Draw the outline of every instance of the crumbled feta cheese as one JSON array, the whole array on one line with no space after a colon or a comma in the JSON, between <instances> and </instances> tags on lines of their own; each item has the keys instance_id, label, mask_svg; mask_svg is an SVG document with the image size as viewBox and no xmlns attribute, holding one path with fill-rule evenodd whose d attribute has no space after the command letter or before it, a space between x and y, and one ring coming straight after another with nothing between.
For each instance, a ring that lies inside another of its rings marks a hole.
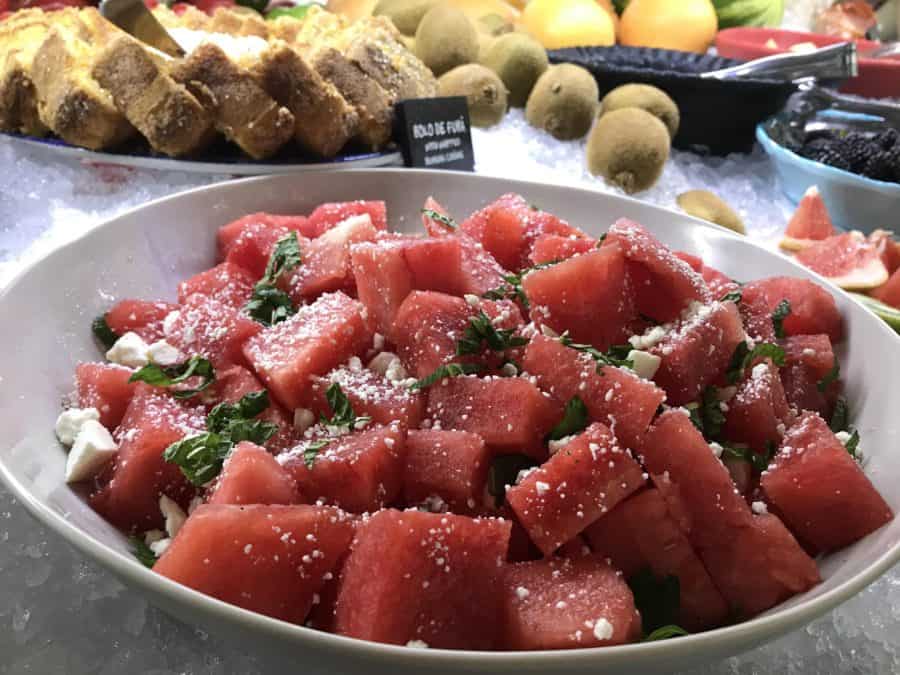
<instances>
[{"instance_id":1,"label":"crumbled feta cheese","mask_svg":"<svg viewBox=\"0 0 900 675\"><path fill-rule=\"evenodd\" d=\"M170 538L174 538L188 517L177 503L165 495L161 495L159 503L160 510L165 520L165 526L166 532Z\"/></svg>"},{"instance_id":2,"label":"crumbled feta cheese","mask_svg":"<svg viewBox=\"0 0 900 675\"><path fill-rule=\"evenodd\" d=\"M755 514L760 515L768 513L767 505L761 501L754 501L751 505L752 510Z\"/></svg>"},{"instance_id":3,"label":"crumbled feta cheese","mask_svg":"<svg viewBox=\"0 0 900 675\"><path fill-rule=\"evenodd\" d=\"M314 425L316 420L314 413L310 410L305 408L298 408L294 410L293 426L301 433L305 431Z\"/></svg>"},{"instance_id":4,"label":"crumbled feta cheese","mask_svg":"<svg viewBox=\"0 0 900 675\"><path fill-rule=\"evenodd\" d=\"M55 429L57 437L64 445L71 446L82 427L88 420L99 421L100 417L98 409L93 408L72 408L62 412L57 419Z\"/></svg>"},{"instance_id":5,"label":"crumbled feta cheese","mask_svg":"<svg viewBox=\"0 0 900 675\"><path fill-rule=\"evenodd\" d=\"M839 431L835 433L836 438L844 445L850 440L851 436L850 432L844 431Z\"/></svg>"},{"instance_id":6,"label":"crumbled feta cheese","mask_svg":"<svg viewBox=\"0 0 900 675\"><path fill-rule=\"evenodd\" d=\"M657 325L651 328L641 335L634 335L629 338L629 343L637 350L645 350L653 347L665 338L666 334L665 327Z\"/></svg>"},{"instance_id":7,"label":"crumbled feta cheese","mask_svg":"<svg viewBox=\"0 0 900 675\"><path fill-rule=\"evenodd\" d=\"M165 533L160 530L156 529L148 530L144 535L144 541L147 546L149 546L156 542L160 541L165 538Z\"/></svg>"},{"instance_id":8,"label":"crumbled feta cheese","mask_svg":"<svg viewBox=\"0 0 900 675\"><path fill-rule=\"evenodd\" d=\"M363 369L362 363L359 357L353 355L348 361L348 367L350 371L355 372L359 372Z\"/></svg>"},{"instance_id":9,"label":"crumbled feta cheese","mask_svg":"<svg viewBox=\"0 0 900 675\"><path fill-rule=\"evenodd\" d=\"M162 366L170 366L179 362L181 355L178 349L164 340L160 340L150 345L147 350L146 355L150 362Z\"/></svg>"},{"instance_id":10,"label":"crumbled feta cheese","mask_svg":"<svg viewBox=\"0 0 900 675\"><path fill-rule=\"evenodd\" d=\"M628 354L627 359L633 362L633 371L640 377L644 379L651 380L659 369L661 362L661 357L642 350L631 350Z\"/></svg>"},{"instance_id":11,"label":"crumbled feta cheese","mask_svg":"<svg viewBox=\"0 0 900 675\"><path fill-rule=\"evenodd\" d=\"M480 298L476 295L472 294L465 294L464 298L467 304L472 307L476 307L480 306L481 302Z\"/></svg>"},{"instance_id":12,"label":"crumbled feta cheese","mask_svg":"<svg viewBox=\"0 0 900 675\"><path fill-rule=\"evenodd\" d=\"M541 481L536 481L535 486L537 495L542 495L546 493L550 489L550 485L548 483Z\"/></svg>"},{"instance_id":13,"label":"crumbled feta cheese","mask_svg":"<svg viewBox=\"0 0 900 675\"><path fill-rule=\"evenodd\" d=\"M420 649L426 649L430 646L425 642L421 640L409 640L405 646L409 648Z\"/></svg>"},{"instance_id":14,"label":"crumbled feta cheese","mask_svg":"<svg viewBox=\"0 0 900 675\"><path fill-rule=\"evenodd\" d=\"M606 618L600 617L594 623L593 631L594 637L598 640L607 640L611 638L613 634L613 626Z\"/></svg>"},{"instance_id":15,"label":"crumbled feta cheese","mask_svg":"<svg viewBox=\"0 0 900 675\"><path fill-rule=\"evenodd\" d=\"M188 515L192 514L198 507L204 503L203 499L200 495L193 497L188 506L188 510L187 511Z\"/></svg>"},{"instance_id":16,"label":"crumbled feta cheese","mask_svg":"<svg viewBox=\"0 0 900 675\"><path fill-rule=\"evenodd\" d=\"M373 336L373 348L376 352L380 352L384 349L385 343L385 337L381 334L376 332Z\"/></svg>"},{"instance_id":17,"label":"crumbled feta cheese","mask_svg":"<svg viewBox=\"0 0 900 675\"><path fill-rule=\"evenodd\" d=\"M116 364L132 368L139 368L145 366L149 363L148 351L149 347L147 344L140 336L133 332L127 332L118 339L106 353L106 358L110 361Z\"/></svg>"},{"instance_id":18,"label":"crumbled feta cheese","mask_svg":"<svg viewBox=\"0 0 900 675\"><path fill-rule=\"evenodd\" d=\"M574 439L575 435L571 435L560 439L556 440L549 441L548 446L549 451L551 455L554 454L565 447L567 445Z\"/></svg>"},{"instance_id":19,"label":"crumbled feta cheese","mask_svg":"<svg viewBox=\"0 0 900 675\"><path fill-rule=\"evenodd\" d=\"M117 452L118 447L108 430L96 420L87 420L81 427L75 439L67 459L65 474L66 482L71 483L83 481L94 477Z\"/></svg>"},{"instance_id":20,"label":"crumbled feta cheese","mask_svg":"<svg viewBox=\"0 0 900 675\"><path fill-rule=\"evenodd\" d=\"M158 557L162 555L167 549L172 542L171 538L167 537L149 544L149 547L154 554Z\"/></svg>"},{"instance_id":21,"label":"crumbled feta cheese","mask_svg":"<svg viewBox=\"0 0 900 675\"><path fill-rule=\"evenodd\" d=\"M518 599L523 600L529 596L530 592L526 587L518 586L515 590L516 595Z\"/></svg>"},{"instance_id":22,"label":"crumbled feta cheese","mask_svg":"<svg viewBox=\"0 0 900 675\"><path fill-rule=\"evenodd\" d=\"M163 321L162 327L163 329L163 334L167 337L171 336L174 332L175 324L180 317L181 313L178 309L167 314Z\"/></svg>"},{"instance_id":23,"label":"crumbled feta cheese","mask_svg":"<svg viewBox=\"0 0 900 675\"><path fill-rule=\"evenodd\" d=\"M398 357L396 357L389 363L384 376L393 383L401 383L407 380L409 376L407 371Z\"/></svg>"},{"instance_id":24,"label":"crumbled feta cheese","mask_svg":"<svg viewBox=\"0 0 900 675\"><path fill-rule=\"evenodd\" d=\"M531 467L529 468L520 470L517 474L515 482L516 485L520 484L524 480L538 469L538 467Z\"/></svg>"},{"instance_id":25,"label":"crumbled feta cheese","mask_svg":"<svg viewBox=\"0 0 900 675\"><path fill-rule=\"evenodd\" d=\"M504 363L500 370L503 375L507 377L514 377L518 375L518 370L515 364L508 362Z\"/></svg>"},{"instance_id":26,"label":"crumbled feta cheese","mask_svg":"<svg viewBox=\"0 0 900 675\"><path fill-rule=\"evenodd\" d=\"M724 450L723 446L716 442L709 442L709 446L714 455L718 458L721 458L722 454Z\"/></svg>"},{"instance_id":27,"label":"crumbled feta cheese","mask_svg":"<svg viewBox=\"0 0 900 675\"><path fill-rule=\"evenodd\" d=\"M545 324L541 324L540 331L544 336L548 337L555 338L559 337L559 334L551 328Z\"/></svg>"},{"instance_id":28,"label":"crumbled feta cheese","mask_svg":"<svg viewBox=\"0 0 900 675\"><path fill-rule=\"evenodd\" d=\"M769 372L769 368L767 363L761 362L754 366L751 372L751 378L755 380L761 379L767 376Z\"/></svg>"}]
</instances>

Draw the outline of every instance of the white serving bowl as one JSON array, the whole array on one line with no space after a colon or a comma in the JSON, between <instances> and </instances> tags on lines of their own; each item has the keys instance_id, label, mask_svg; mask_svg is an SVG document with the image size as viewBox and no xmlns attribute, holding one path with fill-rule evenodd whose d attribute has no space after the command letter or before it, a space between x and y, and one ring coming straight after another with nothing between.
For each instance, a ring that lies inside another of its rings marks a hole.
<instances>
[{"instance_id":1,"label":"white serving bowl","mask_svg":"<svg viewBox=\"0 0 900 675\"><path fill-rule=\"evenodd\" d=\"M80 493L64 483L65 454L52 432L62 397L70 391L75 364L101 358L90 331L90 320L120 298L173 299L178 281L213 264L216 227L254 211L306 213L321 202L360 199L385 199L393 229L415 231L421 228L419 210L429 194L461 217L510 190L598 236L620 216L641 222L669 246L691 252L735 278L745 280L780 274L825 281L784 257L725 230L678 213L626 198L588 191L457 173L404 170L362 170L253 179L201 188L148 204L114 219L51 254L19 275L0 295L0 314L7 319L0 340L0 376L3 398L0 432L0 476L34 516L166 611L218 633L310 673L364 672L368 675L420 675L457 672L575 674L671 672L734 655L800 627L863 589L900 559L900 520L895 520L855 545L820 561L824 583L752 620L723 629L663 642L560 652L489 653L407 649L348 639L281 622L234 607L182 587L143 568L130 554L126 539L88 507ZM867 473L895 511L900 510L900 415L900 360L894 356L900 344L896 334L849 296L827 284L847 322L847 340L842 350L842 366L855 425L860 429Z\"/></svg>"}]
</instances>

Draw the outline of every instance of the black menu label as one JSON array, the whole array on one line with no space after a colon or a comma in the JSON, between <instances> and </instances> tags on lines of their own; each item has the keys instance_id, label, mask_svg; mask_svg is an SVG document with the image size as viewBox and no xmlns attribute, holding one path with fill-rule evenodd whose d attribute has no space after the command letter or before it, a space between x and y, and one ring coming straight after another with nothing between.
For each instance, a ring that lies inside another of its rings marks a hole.
<instances>
[{"instance_id":1,"label":"black menu label","mask_svg":"<svg viewBox=\"0 0 900 675\"><path fill-rule=\"evenodd\" d=\"M401 147L407 167L469 171L474 171L474 157L466 97L447 97L441 98L404 100L396 104L395 137Z\"/></svg>"}]
</instances>

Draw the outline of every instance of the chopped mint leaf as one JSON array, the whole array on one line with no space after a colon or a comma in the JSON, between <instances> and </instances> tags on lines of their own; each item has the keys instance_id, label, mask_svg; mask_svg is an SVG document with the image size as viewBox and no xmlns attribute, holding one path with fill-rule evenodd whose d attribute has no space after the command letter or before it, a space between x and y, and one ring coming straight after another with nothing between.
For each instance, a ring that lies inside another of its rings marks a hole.
<instances>
[{"instance_id":1,"label":"chopped mint leaf","mask_svg":"<svg viewBox=\"0 0 900 675\"><path fill-rule=\"evenodd\" d=\"M527 339L514 335L515 330L507 329L496 329L490 317L481 309L478 314L471 318L462 338L457 341L456 350L456 355L467 355L481 353L485 345L491 350L501 352L527 344Z\"/></svg>"},{"instance_id":2,"label":"chopped mint leaf","mask_svg":"<svg viewBox=\"0 0 900 675\"><path fill-rule=\"evenodd\" d=\"M291 232L277 242L268 262L263 278L255 285L253 293L244 310L250 317L266 326L272 326L285 320L297 312L288 294L277 288L276 284L281 275L299 266L302 261L299 240L296 232Z\"/></svg>"},{"instance_id":3,"label":"chopped mint leaf","mask_svg":"<svg viewBox=\"0 0 900 675\"><path fill-rule=\"evenodd\" d=\"M764 454L755 453L749 446L742 444L734 443L720 442L723 447L722 459L730 459L744 461L750 463L756 471L761 472L767 469L775 455L777 449L774 443L770 442L767 446Z\"/></svg>"},{"instance_id":4,"label":"chopped mint leaf","mask_svg":"<svg viewBox=\"0 0 900 675\"><path fill-rule=\"evenodd\" d=\"M746 342L740 342L736 348L726 374L729 383L734 384L741 380L746 369L755 361L762 358L769 358L779 367L785 365L785 352L783 348L773 343L759 343L751 350Z\"/></svg>"},{"instance_id":5,"label":"chopped mint leaf","mask_svg":"<svg viewBox=\"0 0 900 675\"><path fill-rule=\"evenodd\" d=\"M326 391L326 398L332 410L333 414L330 419L321 414L321 423L327 426L353 428L359 423L366 423L371 421L371 417L365 416L357 417L353 409L350 401L344 393L338 383L332 383Z\"/></svg>"},{"instance_id":6,"label":"chopped mint leaf","mask_svg":"<svg viewBox=\"0 0 900 675\"><path fill-rule=\"evenodd\" d=\"M300 265L302 261L299 240L296 232L292 232L278 240L270 257L263 277L261 282L274 284L282 274L291 270Z\"/></svg>"},{"instance_id":7,"label":"chopped mint leaf","mask_svg":"<svg viewBox=\"0 0 900 675\"><path fill-rule=\"evenodd\" d=\"M468 363L450 363L441 366L428 376L419 380L410 386L411 389L418 390L427 388L439 381L448 378L478 373L483 370L482 364Z\"/></svg>"},{"instance_id":8,"label":"chopped mint leaf","mask_svg":"<svg viewBox=\"0 0 900 675\"><path fill-rule=\"evenodd\" d=\"M529 456L518 454L498 455L493 460L488 475L488 493L493 496L497 507L501 506L505 501L506 485L514 485L520 471L538 466L539 462Z\"/></svg>"},{"instance_id":9,"label":"chopped mint leaf","mask_svg":"<svg viewBox=\"0 0 900 675\"><path fill-rule=\"evenodd\" d=\"M857 450L860 442L860 438L858 430L853 429L850 437L844 445L847 451L853 458L857 458Z\"/></svg>"},{"instance_id":10,"label":"chopped mint leaf","mask_svg":"<svg viewBox=\"0 0 900 675\"><path fill-rule=\"evenodd\" d=\"M627 582L633 593L635 604L641 616L643 633L648 636L664 626L675 625L680 611L680 583L678 577L673 575L668 575L664 577L657 577L648 567L628 578Z\"/></svg>"},{"instance_id":11,"label":"chopped mint leaf","mask_svg":"<svg viewBox=\"0 0 900 675\"><path fill-rule=\"evenodd\" d=\"M168 446L163 454L164 459L168 462L177 464L186 478L195 486L202 486L215 478L220 472L225 460L233 447L231 439L214 432L206 432L201 434L190 436Z\"/></svg>"},{"instance_id":12,"label":"chopped mint leaf","mask_svg":"<svg viewBox=\"0 0 900 675\"><path fill-rule=\"evenodd\" d=\"M829 426L832 432L836 433L849 430L849 408L845 398L839 396L835 403L834 409L831 418L829 422Z\"/></svg>"},{"instance_id":13,"label":"chopped mint leaf","mask_svg":"<svg viewBox=\"0 0 900 675\"><path fill-rule=\"evenodd\" d=\"M222 403L215 406L207 417L206 424L209 430L215 432L223 432L235 421L251 420L264 411L269 407L269 396L266 390L245 394L236 404Z\"/></svg>"},{"instance_id":14,"label":"chopped mint leaf","mask_svg":"<svg viewBox=\"0 0 900 675\"><path fill-rule=\"evenodd\" d=\"M819 391L824 393L833 383L839 379L840 375L840 363L835 355L832 369L816 384Z\"/></svg>"},{"instance_id":15,"label":"chopped mint leaf","mask_svg":"<svg viewBox=\"0 0 900 675\"><path fill-rule=\"evenodd\" d=\"M146 543L142 538L136 536L128 538L132 548L132 553L137 560L143 565L148 568L152 568L159 558Z\"/></svg>"},{"instance_id":16,"label":"chopped mint leaf","mask_svg":"<svg viewBox=\"0 0 900 675\"><path fill-rule=\"evenodd\" d=\"M111 329L107 322L106 313L95 318L91 324L92 332L97 339L107 350L111 349L120 336Z\"/></svg>"},{"instance_id":17,"label":"chopped mint leaf","mask_svg":"<svg viewBox=\"0 0 900 675\"><path fill-rule=\"evenodd\" d=\"M776 338L784 338L785 336L783 325L784 320L791 314L791 304L789 300L783 299L776 307L771 316Z\"/></svg>"},{"instance_id":18,"label":"chopped mint leaf","mask_svg":"<svg viewBox=\"0 0 900 675\"><path fill-rule=\"evenodd\" d=\"M174 397L180 399L190 398L208 388L216 379L215 371L210 361L195 354L186 362L165 367L154 364L148 364L137 371L129 378L129 382L144 382L153 386L162 387L171 387L183 383L193 377L199 377L203 379L196 388L178 389L173 392Z\"/></svg>"},{"instance_id":19,"label":"chopped mint leaf","mask_svg":"<svg viewBox=\"0 0 900 675\"><path fill-rule=\"evenodd\" d=\"M668 639L678 637L689 635L690 633L679 626L673 624L661 626L643 638L642 642L649 642Z\"/></svg>"},{"instance_id":20,"label":"chopped mint leaf","mask_svg":"<svg viewBox=\"0 0 900 675\"><path fill-rule=\"evenodd\" d=\"M492 300L501 300L506 299L517 300L527 309L530 305L529 301L522 287L522 282L525 276L531 272L537 271L551 267L563 261L561 260L553 260L527 268L516 274L511 274L503 275L504 284L494 289L487 291L482 297Z\"/></svg>"},{"instance_id":21,"label":"chopped mint leaf","mask_svg":"<svg viewBox=\"0 0 900 675\"><path fill-rule=\"evenodd\" d=\"M422 209L422 213L429 218L440 223L449 229L454 230L458 230L458 225L454 219L448 215L443 214L433 209Z\"/></svg>"},{"instance_id":22,"label":"chopped mint leaf","mask_svg":"<svg viewBox=\"0 0 900 675\"><path fill-rule=\"evenodd\" d=\"M689 410L691 419L697 429L708 439L712 440L718 438L725 420L718 397L718 389L714 386L709 386L702 392L700 401L686 406Z\"/></svg>"},{"instance_id":23,"label":"chopped mint leaf","mask_svg":"<svg viewBox=\"0 0 900 675\"><path fill-rule=\"evenodd\" d=\"M303 459L306 467L311 470L318 455L319 451L329 444L329 440L318 440L310 443L303 451Z\"/></svg>"},{"instance_id":24,"label":"chopped mint leaf","mask_svg":"<svg viewBox=\"0 0 900 675\"><path fill-rule=\"evenodd\" d=\"M576 395L565 406L564 414L562 419L550 432L548 436L548 440L559 440L566 437L580 432L586 428L589 420L589 416L587 408L583 401Z\"/></svg>"},{"instance_id":25,"label":"chopped mint leaf","mask_svg":"<svg viewBox=\"0 0 900 675\"><path fill-rule=\"evenodd\" d=\"M736 291L731 291L725 294L720 298L720 302L732 301L736 304L741 302L742 298L742 290L734 290Z\"/></svg>"},{"instance_id":26,"label":"chopped mint leaf","mask_svg":"<svg viewBox=\"0 0 900 675\"><path fill-rule=\"evenodd\" d=\"M558 338L563 345L590 355L598 364L598 372L601 367L606 366L633 368L634 362L621 355L631 352L631 347L627 347L628 352L625 352L626 346L613 346L605 353L588 344L574 343L566 332Z\"/></svg>"}]
</instances>

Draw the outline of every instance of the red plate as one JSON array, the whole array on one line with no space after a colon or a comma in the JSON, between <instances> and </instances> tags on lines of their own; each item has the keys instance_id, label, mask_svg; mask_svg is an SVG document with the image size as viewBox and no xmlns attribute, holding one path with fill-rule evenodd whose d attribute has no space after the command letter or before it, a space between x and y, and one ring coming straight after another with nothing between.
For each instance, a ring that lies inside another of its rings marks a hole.
<instances>
[{"instance_id":1,"label":"red plate","mask_svg":"<svg viewBox=\"0 0 900 675\"><path fill-rule=\"evenodd\" d=\"M764 28L741 27L723 30L718 33L716 44L718 52L721 56L743 61L789 52L792 45L810 41L820 47L842 42L841 38L814 33ZM861 58L859 65L859 76L842 85L841 91L872 98L889 98L900 97L900 54L891 57L876 59ZM865 40L856 40L859 50L865 51L879 47L881 43ZM765 44L772 39L778 46L774 48Z\"/></svg>"}]
</instances>

